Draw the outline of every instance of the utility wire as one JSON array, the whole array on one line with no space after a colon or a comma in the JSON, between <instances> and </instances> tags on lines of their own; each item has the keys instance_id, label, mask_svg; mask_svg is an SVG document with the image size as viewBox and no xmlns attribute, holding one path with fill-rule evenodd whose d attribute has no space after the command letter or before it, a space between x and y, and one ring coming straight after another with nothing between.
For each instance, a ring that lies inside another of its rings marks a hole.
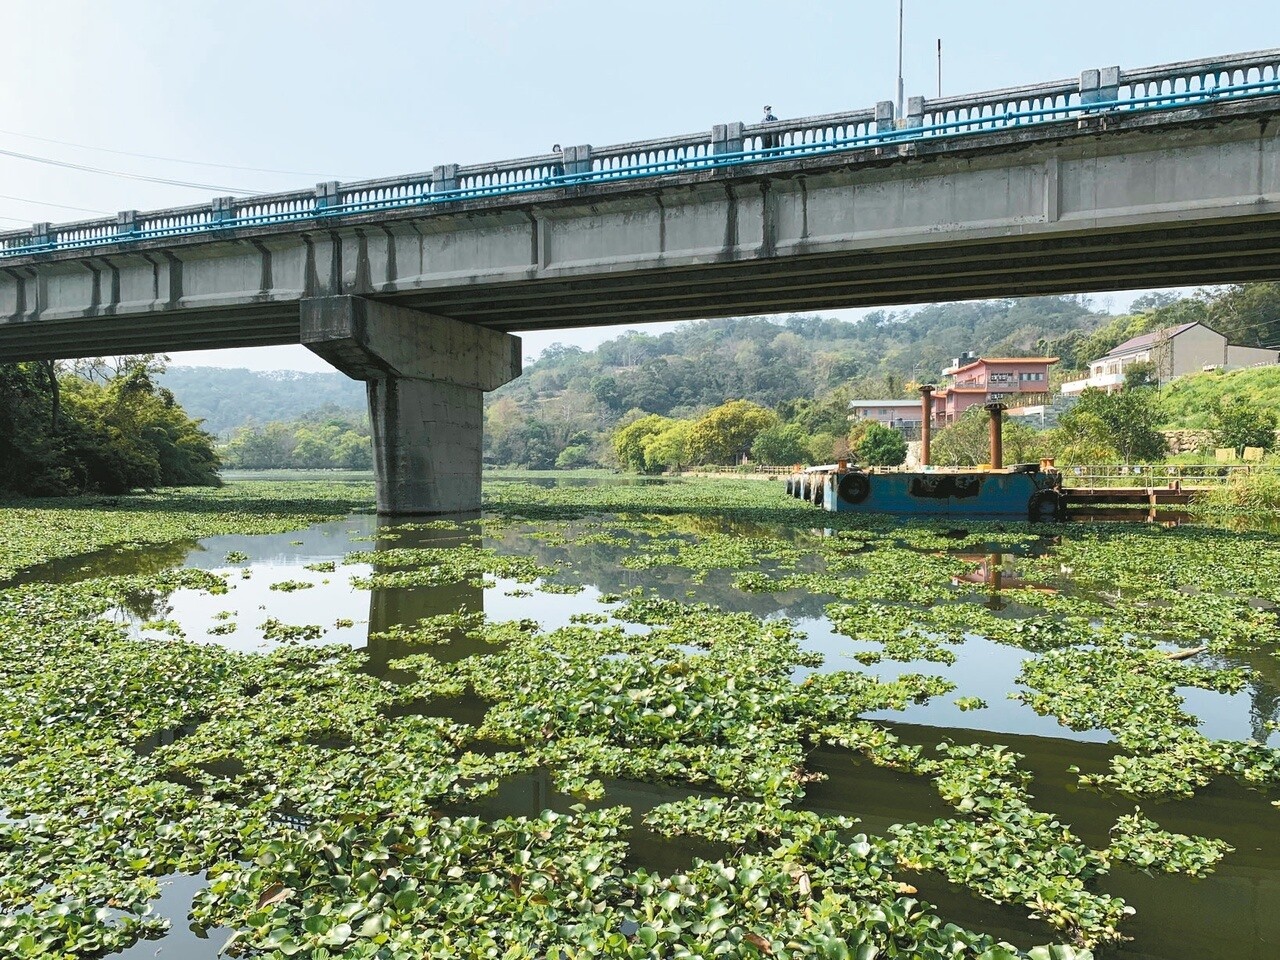
<instances>
[{"instance_id":1,"label":"utility wire","mask_svg":"<svg viewBox=\"0 0 1280 960\"><path fill-rule=\"evenodd\" d=\"M296 176L323 177L330 179L339 179L326 174L246 166L159 156L87 145L56 139L43 137L6 130L0 130L0 134L36 141L118 155L166 162L242 171Z\"/></svg>"},{"instance_id":2,"label":"utility wire","mask_svg":"<svg viewBox=\"0 0 1280 960\"><path fill-rule=\"evenodd\" d=\"M86 172L146 182L204 190L240 194L251 194L255 192L242 188L157 177L118 171L21 153L0 148L1 156Z\"/></svg>"},{"instance_id":3,"label":"utility wire","mask_svg":"<svg viewBox=\"0 0 1280 960\"><path fill-rule=\"evenodd\" d=\"M46 206L75 211L105 215L110 215L110 212L96 209L56 203L0 194L0 199L10 200L25 203Z\"/></svg>"}]
</instances>

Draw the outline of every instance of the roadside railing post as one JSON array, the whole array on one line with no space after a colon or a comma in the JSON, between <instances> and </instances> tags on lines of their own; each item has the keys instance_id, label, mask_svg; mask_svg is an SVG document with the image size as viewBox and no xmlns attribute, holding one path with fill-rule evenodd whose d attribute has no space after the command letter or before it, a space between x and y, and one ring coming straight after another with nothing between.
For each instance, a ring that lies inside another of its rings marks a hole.
<instances>
[{"instance_id":1,"label":"roadside railing post","mask_svg":"<svg viewBox=\"0 0 1280 960\"><path fill-rule=\"evenodd\" d=\"M564 175L584 175L592 173L592 148L590 144L562 147L562 163Z\"/></svg>"},{"instance_id":2,"label":"roadside railing post","mask_svg":"<svg viewBox=\"0 0 1280 960\"><path fill-rule=\"evenodd\" d=\"M127 239L136 235L137 231L137 223L139 215L138 210L128 210L118 212L117 217L117 235L122 239Z\"/></svg>"},{"instance_id":3,"label":"roadside railing post","mask_svg":"<svg viewBox=\"0 0 1280 960\"><path fill-rule=\"evenodd\" d=\"M446 164L433 167L431 191L433 194L450 193L459 190L459 164Z\"/></svg>"},{"instance_id":4,"label":"roadside railing post","mask_svg":"<svg viewBox=\"0 0 1280 960\"><path fill-rule=\"evenodd\" d=\"M31 229L31 238L30 242L31 246L38 248L49 247L52 243L53 233L52 224L49 222L34 223Z\"/></svg>"},{"instance_id":5,"label":"roadside railing post","mask_svg":"<svg viewBox=\"0 0 1280 960\"><path fill-rule=\"evenodd\" d=\"M318 212L332 209L340 206L340 181L325 181L317 184L315 188L315 210Z\"/></svg>"},{"instance_id":6,"label":"roadside railing post","mask_svg":"<svg viewBox=\"0 0 1280 960\"><path fill-rule=\"evenodd\" d=\"M1120 70L1119 65L1105 68L1084 70L1080 75L1079 98L1081 107L1089 107L1102 103L1110 103L1118 99L1120 80Z\"/></svg>"},{"instance_id":7,"label":"roadside railing post","mask_svg":"<svg viewBox=\"0 0 1280 960\"><path fill-rule=\"evenodd\" d=\"M907 105L907 113L903 125L906 128L914 129L923 127L923 121L925 105L925 98L921 96L916 96L908 98Z\"/></svg>"},{"instance_id":8,"label":"roadside railing post","mask_svg":"<svg viewBox=\"0 0 1280 960\"><path fill-rule=\"evenodd\" d=\"M211 203L211 222L220 224L230 221L234 218L234 204L235 198L230 196L214 197Z\"/></svg>"},{"instance_id":9,"label":"roadside railing post","mask_svg":"<svg viewBox=\"0 0 1280 960\"><path fill-rule=\"evenodd\" d=\"M730 123L713 125L711 133L711 151L713 156L743 153L743 146L745 125L740 121Z\"/></svg>"},{"instance_id":10,"label":"roadside railing post","mask_svg":"<svg viewBox=\"0 0 1280 960\"><path fill-rule=\"evenodd\" d=\"M895 129L895 106L893 101L878 101L875 108L875 129L877 134L892 133Z\"/></svg>"}]
</instances>

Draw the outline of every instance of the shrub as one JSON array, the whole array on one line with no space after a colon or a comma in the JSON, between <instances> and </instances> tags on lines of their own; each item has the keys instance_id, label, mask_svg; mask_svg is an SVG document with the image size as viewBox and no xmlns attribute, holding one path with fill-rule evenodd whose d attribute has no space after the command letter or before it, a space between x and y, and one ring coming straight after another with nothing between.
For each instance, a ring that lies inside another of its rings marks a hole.
<instances>
[{"instance_id":1,"label":"shrub","mask_svg":"<svg viewBox=\"0 0 1280 960\"><path fill-rule=\"evenodd\" d=\"M870 423L854 451L857 459L864 464L875 466L897 466L905 461L907 453L907 442L899 431L876 423Z\"/></svg>"}]
</instances>

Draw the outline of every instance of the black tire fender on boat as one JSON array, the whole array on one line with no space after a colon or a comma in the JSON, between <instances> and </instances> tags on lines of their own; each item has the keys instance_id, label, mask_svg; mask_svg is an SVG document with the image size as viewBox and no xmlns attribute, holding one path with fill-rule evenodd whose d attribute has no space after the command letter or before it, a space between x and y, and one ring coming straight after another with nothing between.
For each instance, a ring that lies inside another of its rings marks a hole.
<instances>
[{"instance_id":1,"label":"black tire fender on boat","mask_svg":"<svg viewBox=\"0 0 1280 960\"><path fill-rule=\"evenodd\" d=\"M1063 511L1063 501L1059 491L1052 489L1041 489L1031 495L1028 505L1028 518L1030 522L1049 522L1061 520Z\"/></svg>"},{"instance_id":2,"label":"black tire fender on boat","mask_svg":"<svg viewBox=\"0 0 1280 960\"><path fill-rule=\"evenodd\" d=\"M846 502L857 504L866 500L870 492L870 479L868 475L863 473L848 473L840 479L838 486L838 496Z\"/></svg>"}]
</instances>

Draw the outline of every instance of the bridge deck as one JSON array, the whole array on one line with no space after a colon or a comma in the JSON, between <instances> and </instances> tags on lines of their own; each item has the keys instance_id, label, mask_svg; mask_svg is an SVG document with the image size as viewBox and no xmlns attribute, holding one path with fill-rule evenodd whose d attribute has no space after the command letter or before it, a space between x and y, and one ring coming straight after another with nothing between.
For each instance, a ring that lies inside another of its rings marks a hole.
<instances>
[{"instance_id":1,"label":"bridge deck","mask_svg":"<svg viewBox=\"0 0 1280 960\"><path fill-rule=\"evenodd\" d=\"M352 295L503 332L957 300L1275 280L1280 239L1280 49L1134 70L1086 70L1080 78L938 100L913 99L905 117L894 117L892 106L755 125L721 124L706 132L465 167L444 164L426 173L252 197L220 197L207 204L0 233L0 361L299 343L302 302Z\"/></svg>"}]
</instances>

